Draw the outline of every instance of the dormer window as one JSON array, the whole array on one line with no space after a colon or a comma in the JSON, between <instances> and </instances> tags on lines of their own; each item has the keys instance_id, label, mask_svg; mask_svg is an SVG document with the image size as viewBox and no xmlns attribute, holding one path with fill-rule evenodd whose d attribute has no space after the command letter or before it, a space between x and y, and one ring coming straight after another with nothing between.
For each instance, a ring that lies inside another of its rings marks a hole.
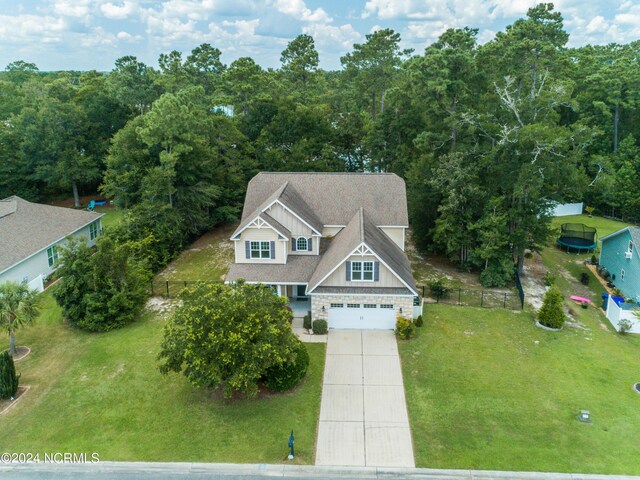
<instances>
[{"instance_id":1,"label":"dormer window","mask_svg":"<svg viewBox=\"0 0 640 480\"><path fill-rule=\"evenodd\" d=\"M271 258L270 242L266 241L250 241L250 257L254 259L258 258L267 259Z\"/></svg>"},{"instance_id":2,"label":"dormer window","mask_svg":"<svg viewBox=\"0 0 640 480\"><path fill-rule=\"evenodd\" d=\"M292 251L313 251L312 242L312 238L303 237L293 238Z\"/></svg>"}]
</instances>

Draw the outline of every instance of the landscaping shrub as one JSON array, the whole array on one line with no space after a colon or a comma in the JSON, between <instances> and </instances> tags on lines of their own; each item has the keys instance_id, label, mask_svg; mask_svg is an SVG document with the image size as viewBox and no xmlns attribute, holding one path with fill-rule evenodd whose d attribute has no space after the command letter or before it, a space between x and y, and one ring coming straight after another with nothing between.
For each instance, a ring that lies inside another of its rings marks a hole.
<instances>
[{"instance_id":1,"label":"landscaping shrub","mask_svg":"<svg viewBox=\"0 0 640 480\"><path fill-rule=\"evenodd\" d=\"M415 326L413 322L409 319L402 317L398 317L396 323L396 328L395 332L398 337L405 340L409 340L413 336L415 332Z\"/></svg>"},{"instance_id":2,"label":"landscaping shrub","mask_svg":"<svg viewBox=\"0 0 640 480\"><path fill-rule=\"evenodd\" d=\"M554 277L556 276L549 272L548 272L544 275L543 280L543 282L545 286L552 286L555 282L556 278Z\"/></svg>"},{"instance_id":3,"label":"landscaping shrub","mask_svg":"<svg viewBox=\"0 0 640 480\"><path fill-rule=\"evenodd\" d=\"M64 317L74 326L84 330L95 332L104 332L119 328L134 321L142 308L146 298L150 273L141 262L135 259L127 245L118 245L110 236L106 235L99 240L95 253L87 247L83 239L71 239L61 250L61 265L57 271L62 278L54 292L54 297L63 310Z\"/></svg>"},{"instance_id":4,"label":"landscaping shrub","mask_svg":"<svg viewBox=\"0 0 640 480\"><path fill-rule=\"evenodd\" d=\"M433 281L427 282L427 284L432 294L437 298L446 298L448 294L448 288L444 284L443 279L437 279Z\"/></svg>"},{"instance_id":5,"label":"landscaping shrub","mask_svg":"<svg viewBox=\"0 0 640 480\"><path fill-rule=\"evenodd\" d=\"M309 330L312 328L311 318L311 314L309 313L303 317L303 328Z\"/></svg>"},{"instance_id":6,"label":"landscaping shrub","mask_svg":"<svg viewBox=\"0 0 640 480\"><path fill-rule=\"evenodd\" d=\"M415 322L415 326L418 327L422 327L424 323L422 315L420 315L416 318Z\"/></svg>"},{"instance_id":7,"label":"landscaping shrub","mask_svg":"<svg viewBox=\"0 0 640 480\"><path fill-rule=\"evenodd\" d=\"M19 384L19 377L16 373L15 367L13 359L9 353L6 351L0 354L0 399L9 399L15 396L17 392Z\"/></svg>"},{"instance_id":8,"label":"landscaping shrub","mask_svg":"<svg viewBox=\"0 0 640 480\"><path fill-rule=\"evenodd\" d=\"M563 298L562 294L558 288L553 286L545 293L543 304L538 313L538 320L540 324L550 328L561 328L567 320L562 307Z\"/></svg>"},{"instance_id":9,"label":"landscaping shrub","mask_svg":"<svg viewBox=\"0 0 640 480\"><path fill-rule=\"evenodd\" d=\"M269 390L277 392L282 392L290 389L294 387L303 379L306 374L310 360L306 346L302 342L298 342L294 352L295 357L293 361L284 363L270 368L265 372L264 384Z\"/></svg>"},{"instance_id":10,"label":"landscaping shrub","mask_svg":"<svg viewBox=\"0 0 640 480\"><path fill-rule=\"evenodd\" d=\"M586 286L589 285L590 279L590 277L588 273L586 272L582 272L580 278L581 285L582 284Z\"/></svg>"},{"instance_id":11,"label":"landscaping shrub","mask_svg":"<svg viewBox=\"0 0 640 480\"><path fill-rule=\"evenodd\" d=\"M326 320L318 319L320 320L317 320L313 321L312 325L313 333L316 334L327 334L328 330L328 324Z\"/></svg>"},{"instance_id":12,"label":"landscaping shrub","mask_svg":"<svg viewBox=\"0 0 640 480\"><path fill-rule=\"evenodd\" d=\"M618 322L618 330L621 335L625 335L631 330L632 326L632 324L630 320L626 319L623 319Z\"/></svg>"},{"instance_id":13,"label":"landscaping shrub","mask_svg":"<svg viewBox=\"0 0 640 480\"><path fill-rule=\"evenodd\" d=\"M591 264L594 265L598 265L598 258L594 253L591 257Z\"/></svg>"}]
</instances>

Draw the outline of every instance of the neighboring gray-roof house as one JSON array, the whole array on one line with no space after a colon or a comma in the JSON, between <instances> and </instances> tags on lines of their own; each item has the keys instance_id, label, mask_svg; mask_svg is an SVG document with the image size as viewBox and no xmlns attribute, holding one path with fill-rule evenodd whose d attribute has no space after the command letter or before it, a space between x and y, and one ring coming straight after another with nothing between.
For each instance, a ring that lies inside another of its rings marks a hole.
<instances>
[{"instance_id":1,"label":"neighboring gray-roof house","mask_svg":"<svg viewBox=\"0 0 640 480\"><path fill-rule=\"evenodd\" d=\"M405 185L403 179L393 174L339 173L260 173L249 182L241 222L231 238L234 242L235 260L227 277L228 282L239 280L270 285L277 293L290 299L292 307L299 311L311 310L313 319L327 319L331 328L394 328L397 316L411 317L413 309L413 298L418 295L409 262L404 250L408 220Z\"/></svg>"},{"instance_id":2,"label":"neighboring gray-roof house","mask_svg":"<svg viewBox=\"0 0 640 480\"><path fill-rule=\"evenodd\" d=\"M53 264L58 255L57 247L70 235L86 237L89 244L93 245L101 232L101 220L102 214L86 211L33 203L13 195L0 201L0 283L4 281L31 282L44 279L53 272Z\"/></svg>"}]
</instances>

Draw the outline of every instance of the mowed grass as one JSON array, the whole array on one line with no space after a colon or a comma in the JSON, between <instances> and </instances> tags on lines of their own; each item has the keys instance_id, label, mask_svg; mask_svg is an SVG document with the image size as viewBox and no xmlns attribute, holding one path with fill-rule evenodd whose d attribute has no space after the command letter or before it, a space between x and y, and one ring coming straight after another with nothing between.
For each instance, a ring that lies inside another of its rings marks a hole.
<instances>
[{"instance_id":1,"label":"mowed grass","mask_svg":"<svg viewBox=\"0 0 640 480\"><path fill-rule=\"evenodd\" d=\"M216 228L205 234L184 250L177 259L170 263L165 270L156 276L156 281L223 281L234 259L233 243L229 239L236 226L225 226Z\"/></svg>"},{"instance_id":2,"label":"mowed grass","mask_svg":"<svg viewBox=\"0 0 640 480\"><path fill-rule=\"evenodd\" d=\"M588 226L595 227L597 230L597 238L599 239L616 231L628 226L630 224L618 221L596 216L591 217L584 215L579 215L556 217L552 220L553 227L557 228L557 233L559 234L561 225L565 223L575 223L584 224Z\"/></svg>"},{"instance_id":3,"label":"mowed grass","mask_svg":"<svg viewBox=\"0 0 640 480\"><path fill-rule=\"evenodd\" d=\"M104 207L95 207L96 212L104 214L102 218L102 226L107 229L118 224L125 215L125 210L119 208L114 206Z\"/></svg>"},{"instance_id":4,"label":"mowed grass","mask_svg":"<svg viewBox=\"0 0 640 480\"><path fill-rule=\"evenodd\" d=\"M601 323L601 318L594 308L581 315L579 327L567 327L561 332L548 332L535 327L533 313L428 304L425 310L425 326L418 330L417 338L399 344L417 465L422 467L625 474L640 474L640 396L631 388L634 382L640 381L640 338L615 334ZM580 409L590 410L593 424L581 424L576 418Z\"/></svg>"},{"instance_id":5,"label":"mowed grass","mask_svg":"<svg viewBox=\"0 0 640 480\"><path fill-rule=\"evenodd\" d=\"M313 463L324 362L324 344L307 344L311 360L307 376L301 385L289 393L228 402L212 397L211 393L192 387L181 374L161 375L157 369L157 357L165 321L160 313L147 312L135 323L123 329L103 334L89 334L76 331L63 323L59 309L49 291L42 295L43 311L35 325L17 333L18 344L32 347L31 355L16 364L23 384L32 387L11 411L0 417L0 427L3 450L11 452L97 452L102 460L139 461L182 461L264 463L282 463L288 452L287 442L291 430L295 431L297 463Z\"/></svg>"}]
</instances>

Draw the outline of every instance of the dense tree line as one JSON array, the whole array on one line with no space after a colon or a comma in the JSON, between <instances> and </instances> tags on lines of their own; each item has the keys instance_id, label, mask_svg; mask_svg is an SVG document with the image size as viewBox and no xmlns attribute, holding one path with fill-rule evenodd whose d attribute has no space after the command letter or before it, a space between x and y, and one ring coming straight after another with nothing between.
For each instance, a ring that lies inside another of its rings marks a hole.
<instances>
[{"instance_id":1,"label":"dense tree line","mask_svg":"<svg viewBox=\"0 0 640 480\"><path fill-rule=\"evenodd\" d=\"M421 53L402 49L400 35L389 29L377 30L341 58L342 70L323 71L311 35L299 35L281 54L282 68L265 70L247 56L223 65L220 50L204 43L185 56L176 50L160 56L157 70L130 56L118 59L112 72L39 72L35 65L19 61L10 64L0 78L0 198L14 193L32 200L68 195L99 190L129 212L119 237L136 248L155 244L152 266L159 267L189 238L218 223L238 218L247 181L258 171L390 171L407 180L413 236L420 248L444 253L469 268L479 268L485 285L502 285L511 277L514 261L521 266L525 251L538 248L549 237L548 209L552 202L584 201L602 213L640 221L640 108L640 43L570 48L562 17L550 4L539 4L483 46L478 44L476 28L449 29ZM234 116L225 115L223 107L233 105Z\"/></svg>"}]
</instances>

